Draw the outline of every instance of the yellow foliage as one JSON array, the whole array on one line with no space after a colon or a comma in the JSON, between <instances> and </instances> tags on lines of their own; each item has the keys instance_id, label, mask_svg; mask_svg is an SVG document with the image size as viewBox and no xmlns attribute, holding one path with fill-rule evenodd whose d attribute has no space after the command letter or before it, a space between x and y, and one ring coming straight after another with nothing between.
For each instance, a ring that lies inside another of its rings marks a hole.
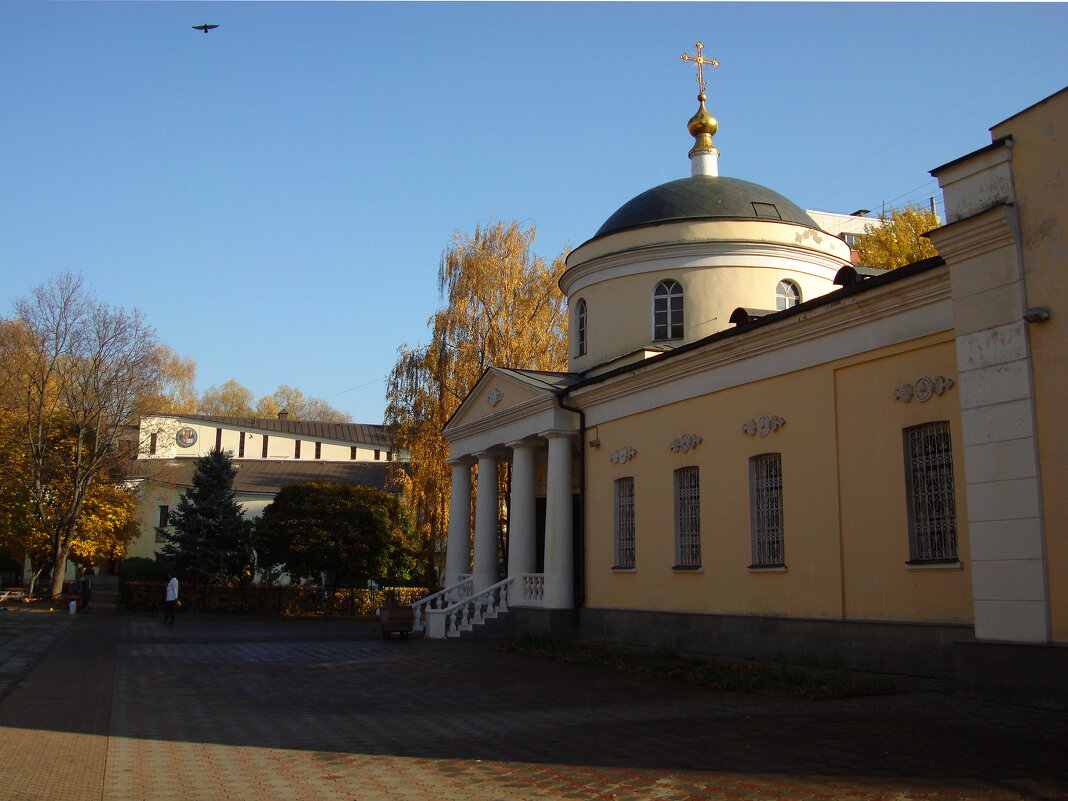
<instances>
[{"instance_id":1,"label":"yellow foliage","mask_svg":"<svg viewBox=\"0 0 1068 801\"><path fill-rule=\"evenodd\" d=\"M301 390L287 385L280 385L272 395L261 397L253 408L254 393L234 380L230 380L219 386L211 386L201 396L198 406L199 413L209 415L260 418L274 418L283 410L288 412L290 421L307 421L350 422L351 416L335 408L322 398L306 396Z\"/></svg>"},{"instance_id":2,"label":"yellow foliage","mask_svg":"<svg viewBox=\"0 0 1068 801\"><path fill-rule=\"evenodd\" d=\"M859 255L861 265L876 269L891 270L938 255L930 241L923 234L940 226L940 222L935 212L918 207L910 206L894 210L887 216L882 216L879 222L867 225L856 249Z\"/></svg>"},{"instance_id":3,"label":"yellow foliage","mask_svg":"<svg viewBox=\"0 0 1068 801\"><path fill-rule=\"evenodd\" d=\"M433 332L429 345L413 348L403 346L387 384L386 421L396 448L409 450L411 463L393 466L394 487L403 491L415 523L415 534L428 561L437 553L447 527L450 484L447 444L440 431L485 370L492 366L549 371L566 370L566 303L556 283L564 269L564 253L549 264L533 253L535 227L498 221L486 226L477 226L473 234L456 231L440 262L438 284L446 304L427 321Z\"/></svg>"}]
</instances>

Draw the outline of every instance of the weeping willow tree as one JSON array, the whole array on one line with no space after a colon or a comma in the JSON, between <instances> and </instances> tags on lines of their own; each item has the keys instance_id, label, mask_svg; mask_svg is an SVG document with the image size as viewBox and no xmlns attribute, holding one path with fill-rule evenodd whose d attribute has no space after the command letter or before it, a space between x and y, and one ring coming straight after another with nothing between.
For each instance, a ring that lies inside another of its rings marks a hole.
<instances>
[{"instance_id":1,"label":"weeping willow tree","mask_svg":"<svg viewBox=\"0 0 1068 801\"><path fill-rule=\"evenodd\" d=\"M533 253L535 226L501 221L476 227L472 235L457 230L441 258L438 276L438 289L445 303L428 321L432 334L429 345L414 347L403 346L387 384L386 423L396 448L409 450L411 462L393 467L393 485L402 490L415 523L415 544L422 555L428 583L435 580L435 564L447 531L450 487L449 451L441 430L485 370L494 367L555 371L566 369L566 307L557 282L564 269L565 252L549 264Z\"/></svg>"}]
</instances>

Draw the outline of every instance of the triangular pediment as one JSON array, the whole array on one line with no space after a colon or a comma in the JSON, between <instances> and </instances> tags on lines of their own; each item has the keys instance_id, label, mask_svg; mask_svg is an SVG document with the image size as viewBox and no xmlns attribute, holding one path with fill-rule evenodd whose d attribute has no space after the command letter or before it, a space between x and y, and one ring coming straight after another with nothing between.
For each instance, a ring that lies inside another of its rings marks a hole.
<instances>
[{"instance_id":1,"label":"triangular pediment","mask_svg":"<svg viewBox=\"0 0 1068 801\"><path fill-rule=\"evenodd\" d=\"M507 371L497 368L489 368L482 376L461 404L445 428L446 431L486 418L501 416L518 406L528 405L540 399L550 400L555 396L549 386L538 386L517 376L517 371Z\"/></svg>"},{"instance_id":2,"label":"triangular pediment","mask_svg":"<svg viewBox=\"0 0 1068 801\"><path fill-rule=\"evenodd\" d=\"M559 397L567 388L580 380L581 376L569 373L497 368L490 368L481 377L442 430L450 445L451 459L502 446L550 431L574 431L580 423L577 413L561 406Z\"/></svg>"}]
</instances>

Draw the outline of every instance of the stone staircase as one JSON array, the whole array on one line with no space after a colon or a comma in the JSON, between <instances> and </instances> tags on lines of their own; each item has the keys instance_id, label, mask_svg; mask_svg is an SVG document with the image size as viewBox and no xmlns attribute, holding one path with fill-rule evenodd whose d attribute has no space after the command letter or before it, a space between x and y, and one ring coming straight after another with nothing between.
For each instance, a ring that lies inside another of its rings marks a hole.
<instances>
[{"instance_id":1,"label":"stone staircase","mask_svg":"<svg viewBox=\"0 0 1068 801\"><path fill-rule=\"evenodd\" d=\"M461 629L458 633L459 639L501 639L508 638L510 634L507 610L497 612L495 617L483 619L479 624L467 629Z\"/></svg>"}]
</instances>

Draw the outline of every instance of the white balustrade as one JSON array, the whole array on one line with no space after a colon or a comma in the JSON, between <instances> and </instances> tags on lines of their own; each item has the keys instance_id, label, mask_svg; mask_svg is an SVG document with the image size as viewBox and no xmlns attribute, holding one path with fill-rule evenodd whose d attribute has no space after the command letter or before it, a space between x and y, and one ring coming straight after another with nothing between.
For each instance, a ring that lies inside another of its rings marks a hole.
<instances>
[{"instance_id":1,"label":"white balustrade","mask_svg":"<svg viewBox=\"0 0 1068 801\"><path fill-rule=\"evenodd\" d=\"M440 610L451 606L457 602L470 597L474 589L474 583L470 574L462 577L460 581L413 603L412 607L414 612L413 631L425 631L429 610Z\"/></svg>"},{"instance_id":2,"label":"white balustrade","mask_svg":"<svg viewBox=\"0 0 1068 801\"><path fill-rule=\"evenodd\" d=\"M544 598L544 574L525 574L521 576L523 589L523 593L522 600L527 603L534 604L539 604L543 602Z\"/></svg>"},{"instance_id":3,"label":"white balustrade","mask_svg":"<svg viewBox=\"0 0 1068 801\"><path fill-rule=\"evenodd\" d=\"M461 631L469 631L475 626L508 610L508 589L515 577L509 577L473 595L469 594L444 607L438 606L426 606L424 613L426 620L425 631L428 639L442 639L448 637L459 637ZM430 596L426 601L435 596Z\"/></svg>"}]
</instances>

